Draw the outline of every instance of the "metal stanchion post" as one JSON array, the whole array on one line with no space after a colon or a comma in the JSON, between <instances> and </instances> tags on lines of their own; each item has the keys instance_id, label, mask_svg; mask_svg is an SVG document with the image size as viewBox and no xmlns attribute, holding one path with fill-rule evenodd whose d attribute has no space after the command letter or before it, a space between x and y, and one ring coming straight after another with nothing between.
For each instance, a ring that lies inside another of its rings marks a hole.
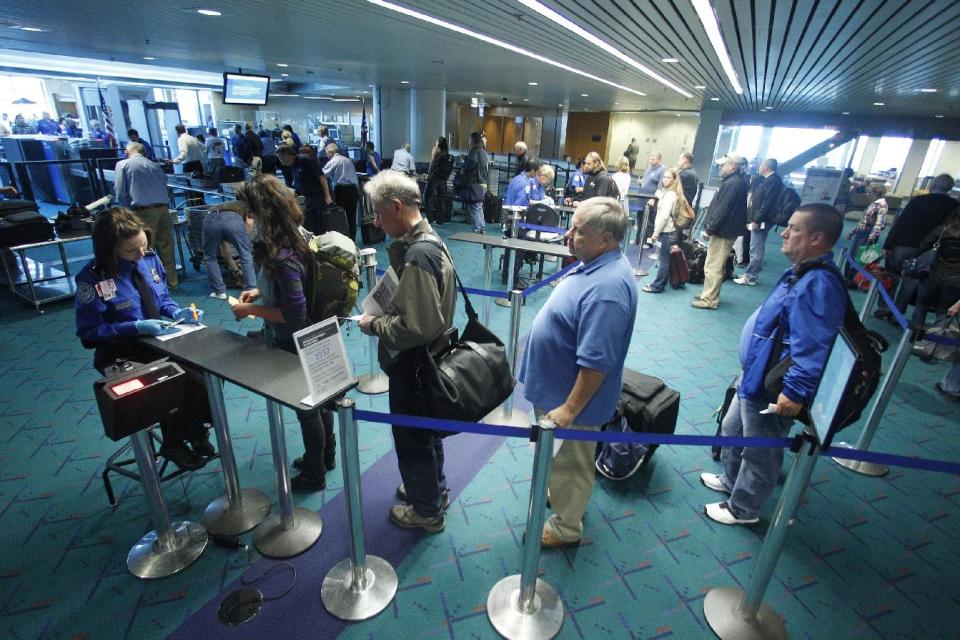
<instances>
[{"instance_id":1,"label":"metal stanchion post","mask_svg":"<svg viewBox=\"0 0 960 640\"><path fill-rule=\"evenodd\" d=\"M321 535L323 526L320 516L315 511L293 506L284 435L280 412L282 407L273 400L267 400L267 410L273 458L278 488L278 514L269 517L254 531L254 543L258 551L265 556L275 558L285 558L295 556L312 546Z\"/></svg>"},{"instance_id":2,"label":"metal stanchion post","mask_svg":"<svg viewBox=\"0 0 960 640\"><path fill-rule=\"evenodd\" d=\"M521 574L509 576L499 581L488 594L487 607L488 617L498 633L509 639L552 639L559 631L563 621L564 613L563 605L556 591L545 581L537 578L542 534L545 517L547 483L553 454L555 424L551 419L541 418L534 456L533 477L522 554Z\"/></svg>"},{"instance_id":3,"label":"metal stanchion post","mask_svg":"<svg viewBox=\"0 0 960 640\"><path fill-rule=\"evenodd\" d=\"M377 360L377 346L378 342L376 336L369 336L368 342L369 358L369 373L359 376L357 390L362 393L369 395L375 395L384 393L389 390L389 379L380 370ZM363 262L366 289L368 295L376 285L376 271L377 261L375 248L364 248L359 251Z\"/></svg>"},{"instance_id":4,"label":"metal stanchion post","mask_svg":"<svg viewBox=\"0 0 960 640\"><path fill-rule=\"evenodd\" d=\"M321 589L321 599L324 606L332 615L344 620L364 620L376 615L388 606L395 596L398 585L398 578L392 566L383 558L366 554L363 526L357 428L354 416L354 400L343 398L338 401L338 419L340 435L342 463L351 551L350 557L336 564L325 576Z\"/></svg>"},{"instance_id":5,"label":"metal stanchion post","mask_svg":"<svg viewBox=\"0 0 960 640\"><path fill-rule=\"evenodd\" d=\"M650 209L648 206L644 206L641 226L637 232L638 259L637 266L634 270L634 275L637 277L643 277L649 274L648 270L642 268L643 253L643 249L646 239L643 235L648 223Z\"/></svg>"},{"instance_id":6,"label":"metal stanchion post","mask_svg":"<svg viewBox=\"0 0 960 640\"><path fill-rule=\"evenodd\" d=\"M783 547L789 525L809 481L819 453L819 448L816 443L805 440L796 457L772 519L746 590L730 587L711 588L704 600L704 614L709 625L721 640L779 640L788 638L783 621L778 613L761 601Z\"/></svg>"},{"instance_id":7,"label":"metal stanchion post","mask_svg":"<svg viewBox=\"0 0 960 640\"><path fill-rule=\"evenodd\" d=\"M204 382L208 397L218 446L219 455L226 493L212 501L206 508L201 518L201 523L209 532L225 535L237 535L251 530L266 518L271 508L270 500L257 489L240 489L235 458L227 419L221 379L209 372L204 372Z\"/></svg>"},{"instance_id":8,"label":"metal stanchion post","mask_svg":"<svg viewBox=\"0 0 960 640\"><path fill-rule=\"evenodd\" d=\"M511 374L515 377L517 370L517 357L519 338L520 317L523 300L522 292L514 289L510 294L511 316L507 347L507 355L511 370ZM513 411L513 395L511 394L506 400L501 407L493 411L484 418L485 423L511 425L525 427L530 423L526 414L514 416Z\"/></svg>"},{"instance_id":9,"label":"metal stanchion post","mask_svg":"<svg viewBox=\"0 0 960 640\"><path fill-rule=\"evenodd\" d=\"M867 451L901 375L911 354L912 344L915 338L914 331L908 328L904 330L888 372L880 384L877 398L871 407L862 432L855 446L843 442L835 443L831 446ZM838 464L850 470L867 476L878 477L887 474L889 470L886 466L872 462L833 458Z\"/></svg>"},{"instance_id":10,"label":"metal stanchion post","mask_svg":"<svg viewBox=\"0 0 960 640\"><path fill-rule=\"evenodd\" d=\"M876 303L879 293L878 287L881 286L878 279L874 279L871 283L868 290L867 295L860 312L859 317L861 322L866 322Z\"/></svg>"},{"instance_id":11,"label":"metal stanchion post","mask_svg":"<svg viewBox=\"0 0 960 640\"><path fill-rule=\"evenodd\" d=\"M130 437L152 522L155 528L142 537L131 549L127 558L127 565L130 572L140 578L148 579L165 577L176 573L188 566L203 552L208 540L207 532L200 524L186 521L172 523L163 497L147 430L134 432Z\"/></svg>"},{"instance_id":12,"label":"metal stanchion post","mask_svg":"<svg viewBox=\"0 0 960 640\"><path fill-rule=\"evenodd\" d=\"M492 276L492 253L493 249L492 245L484 245L485 258L484 269L484 290L490 291ZM490 296L484 296L482 312L482 321L484 325L489 325L490 300Z\"/></svg>"}]
</instances>

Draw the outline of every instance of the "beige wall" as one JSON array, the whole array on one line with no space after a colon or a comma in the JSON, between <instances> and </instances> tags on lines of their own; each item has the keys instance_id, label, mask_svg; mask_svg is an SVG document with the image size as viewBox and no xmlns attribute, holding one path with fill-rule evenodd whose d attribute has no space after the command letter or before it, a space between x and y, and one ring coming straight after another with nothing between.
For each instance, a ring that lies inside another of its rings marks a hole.
<instances>
[{"instance_id":1,"label":"beige wall","mask_svg":"<svg viewBox=\"0 0 960 640\"><path fill-rule=\"evenodd\" d=\"M960 142L956 141L947 141L942 152L933 175L948 173L956 178L960 173Z\"/></svg>"},{"instance_id":2,"label":"beige wall","mask_svg":"<svg viewBox=\"0 0 960 640\"><path fill-rule=\"evenodd\" d=\"M615 165L632 138L636 138L639 146L639 153L636 169L639 173L646 164L647 157L651 151L662 151L664 164L672 167L681 152L692 150L698 123L697 114L686 114L678 116L674 113L619 112L611 114L607 148L605 158L607 165Z\"/></svg>"}]
</instances>

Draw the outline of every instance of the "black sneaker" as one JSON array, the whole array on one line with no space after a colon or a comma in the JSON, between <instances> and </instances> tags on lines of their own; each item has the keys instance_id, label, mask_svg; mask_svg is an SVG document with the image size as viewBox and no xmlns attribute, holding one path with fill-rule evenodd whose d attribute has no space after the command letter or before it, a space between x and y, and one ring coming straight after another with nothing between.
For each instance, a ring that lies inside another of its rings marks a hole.
<instances>
[{"instance_id":1,"label":"black sneaker","mask_svg":"<svg viewBox=\"0 0 960 640\"><path fill-rule=\"evenodd\" d=\"M196 440L191 441L191 445L195 453L205 458L213 456L216 452L209 439L209 435L204 428L203 435Z\"/></svg>"},{"instance_id":2,"label":"black sneaker","mask_svg":"<svg viewBox=\"0 0 960 640\"><path fill-rule=\"evenodd\" d=\"M449 491L445 490L442 495L441 506L442 511L446 512L449 509L451 502ZM397 497L404 502L408 502L407 496L404 483L401 483L397 488L396 493Z\"/></svg>"},{"instance_id":3,"label":"black sneaker","mask_svg":"<svg viewBox=\"0 0 960 640\"><path fill-rule=\"evenodd\" d=\"M320 473L304 471L291 479L291 489L296 492L310 492L321 491L326 488L325 473Z\"/></svg>"},{"instance_id":4,"label":"black sneaker","mask_svg":"<svg viewBox=\"0 0 960 640\"><path fill-rule=\"evenodd\" d=\"M333 471L336 467L336 457L324 461L324 466L326 471ZM298 457L293 460L292 465L295 468L299 470L304 470L304 457Z\"/></svg>"},{"instance_id":5,"label":"black sneaker","mask_svg":"<svg viewBox=\"0 0 960 640\"><path fill-rule=\"evenodd\" d=\"M204 459L189 449L183 441L177 442L165 443L160 447L159 454L176 465L180 468L186 470L196 470L203 466L205 462Z\"/></svg>"}]
</instances>

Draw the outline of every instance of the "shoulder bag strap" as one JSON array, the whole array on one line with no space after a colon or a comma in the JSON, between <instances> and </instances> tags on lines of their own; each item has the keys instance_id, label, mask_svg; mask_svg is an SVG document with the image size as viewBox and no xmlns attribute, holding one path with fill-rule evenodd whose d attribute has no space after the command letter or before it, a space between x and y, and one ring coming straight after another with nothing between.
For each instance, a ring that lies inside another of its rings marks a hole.
<instances>
[{"instance_id":1,"label":"shoulder bag strap","mask_svg":"<svg viewBox=\"0 0 960 640\"><path fill-rule=\"evenodd\" d=\"M411 245L421 242L428 242L440 247L450 262L455 276L456 284L463 298L466 312L468 319L473 320L477 319L478 315L471 303L454 265L453 259L444 243L436 234L422 232L415 236Z\"/></svg>"}]
</instances>

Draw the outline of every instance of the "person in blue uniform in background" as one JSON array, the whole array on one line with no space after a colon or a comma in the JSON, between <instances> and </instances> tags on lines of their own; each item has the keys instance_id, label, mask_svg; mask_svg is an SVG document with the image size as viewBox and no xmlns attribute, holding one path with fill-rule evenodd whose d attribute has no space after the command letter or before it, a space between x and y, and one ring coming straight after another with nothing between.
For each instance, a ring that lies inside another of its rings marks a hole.
<instances>
[{"instance_id":1,"label":"person in blue uniform in background","mask_svg":"<svg viewBox=\"0 0 960 640\"><path fill-rule=\"evenodd\" d=\"M536 200L543 196L543 190L536 177L542 163L536 160L525 160L521 168L521 172L511 179L503 202L504 206L528 206L531 200Z\"/></svg>"},{"instance_id":2,"label":"person in blue uniform in background","mask_svg":"<svg viewBox=\"0 0 960 640\"><path fill-rule=\"evenodd\" d=\"M75 277L76 285L75 309L77 334L86 348L94 349L94 367L102 373L119 358L147 364L164 356L135 338L173 333L178 330L171 321L180 320L188 324L198 324L204 313L200 309L182 308L170 297L162 264L156 254L148 250L147 228L139 217L127 208L111 208L98 215L92 233L94 256ZM185 470L199 468L215 453L209 441L204 423L211 420L205 389L199 374L188 369L187 405L175 416L162 423L163 443L159 453Z\"/></svg>"}]
</instances>

